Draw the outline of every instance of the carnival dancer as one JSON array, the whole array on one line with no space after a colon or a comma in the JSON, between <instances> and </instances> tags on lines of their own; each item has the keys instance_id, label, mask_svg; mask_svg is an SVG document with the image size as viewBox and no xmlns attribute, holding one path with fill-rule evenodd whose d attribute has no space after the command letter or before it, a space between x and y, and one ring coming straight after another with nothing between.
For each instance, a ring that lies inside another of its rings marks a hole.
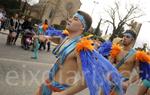
<instances>
[{"instance_id":1,"label":"carnival dancer","mask_svg":"<svg viewBox=\"0 0 150 95\"><path fill-rule=\"evenodd\" d=\"M141 77L139 77L142 81L142 85L140 85L137 95L146 95L144 94L149 95L150 95L150 55L149 55L144 51L137 51L136 55L136 59L139 63L140 71L139 76Z\"/></svg>"},{"instance_id":2,"label":"carnival dancer","mask_svg":"<svg viewBox=\"0 0 150 95\"><path fill-rule=\"evenodd\" d=\"M37 37L33 36L33 56L30 58L34 59L38 59L39 45L40 47L39 40Z\"/></svg>"},{"instance_id":3,"label":"carnival dancer","mask_svg":"<svg viewBox=\"0 0 150 95\"><path fill-rule=\"evenodd\" d=\"M41 28L43 29L41 31L44 36L46 32L46 31L48 28L48 20L46 19L42 25ZM46 47L46 41L42 42L41 40L39 50L41 50L42 46L45 51Z\"/></svg>"},{"instance_id":4,"label":"carnival dancer","mask_svg":"<svg viewBox=\"0 0 150 95\"><path fill-rule=\"evenodd\" d=\"M40 41L43 42L47 39L45 38L44 38L41 36L39 38L39 35L44 35L42 34L43 32L43 30L41 25L36 25L35 23L35 31L36 31L33 37L33 50L32 48L33 54L31 58L34 59L38 59L39 53ZM42 37L42 38L41 39L41 37Z\"/></svg>"},{"instance_id":5,"label":"carnival dancer","mask_svg":"<svg viewBox=\"0 0 150 95\"><path fill-rule=\"evenodd\" d=\"M138 72L139 70L139 66L137 62L136 61L135 56L136 52L133 48L132 50L132 47L135 41L136 37L136 33L131 30L126 30L124 34L123 35L122 44L121 42L122 46L122 47L118 44L112 45L112 50L110 52L110 56L109 60L115 65L118 70L122 75L123 84L122 85L124 89L124 91L125 93L127 89L131 82L135 81L137 79L135 78L134 80L134 78L130 80L129 80L131 72L132 72L133 68L135 68Z\"/></svg>"},{"instance_id":6,"label":"carnival dancer","mask_svg":"<svg viewBox=\"0 0 150 95\"><path fill-rule=\"evenodd\" d=\"M101 88L104 95L109 95L109 94L111 90L111 84L113 84L117 87L118 91L118 95L122 95L121 82L121 77L116 68L106 59L95 50L94 49L93 43L89 36L87 37L82 37L82 33L88 31L91 25L92 21L91 17L87 14L85 12L79 11L73 16L74 17L69 19L66 28L69 33L68 37L65 38L60 45L55 48L54 53L58 59L52 68L49 73L49 77L40 87L38 91L37 95L73 95L88 87L90 91L90 95L100 95ZM53 39L51 36L49 39Z\"/></svg>"}]
</instances>

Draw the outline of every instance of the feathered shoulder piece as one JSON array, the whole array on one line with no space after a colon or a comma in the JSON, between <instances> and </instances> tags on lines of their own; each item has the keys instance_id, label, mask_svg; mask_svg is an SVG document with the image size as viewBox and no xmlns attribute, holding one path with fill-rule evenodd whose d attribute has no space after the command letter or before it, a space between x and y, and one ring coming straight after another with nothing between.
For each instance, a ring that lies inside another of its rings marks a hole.
<instances>
[{"instance_id":1,"label":"feathered shoulder piece","mask_svg":"<svg viewBox=\"0 0 150 95\"><path fill-rule=\"evenodd\" d=\"M121 52L122 48L119 44L113 44L110 52L110 56L113 58L114 58Z\"/></svg>"},{"instance_id":2,"label":"feathered shoulder piece","mask_svg":"<svg viewBox=\"0 0 150 95\"><path fill-rule=\"evenodd\" d=\"M76 47L76 51L79 53L83 50L85 51L89 50L90 51L94 50L94 46L92 45L93 43L93 41L89 39L92 35L90 35L85 37L84 37L80 39L81 40L77 43Z\"/></svg>"},{"instance_id":3,"label":"feathered shoulder piece","mask_svg":"<svg viewBox=\"0 0 150 95\"><path fill-rule=\"evenodd\" d=\"M149 56L146 52L142 51L137 51L135 55L136 60L142 62L146 62L150 64L150 54Z\"/></svg>"},{"instance_id":4,"label":"feathered shoulder piece","mask_svg":"<svg viewBox=\"0 0 150 95\"><path fill-rule=\"evenodd\" d=\"M88 87L90 91L90 95L99 95L100 88L104 90L103 91L104 95L110 95L111 88L110 83L110 81L113 81L114 85L118 88L118 95L123 95L122 92L123 92L122 89L121 80L121 76L115 67L113 67L113 65L98 52L95 49L94 51L93 41L89 39L91 36L90 34L89 36L83 37L77 44L76 49L80 57L81 62L82 70L87 86ZM112 75L110 76L114 78L111 80L108 79L108 75Z\"/></svg>"}]
</instances>

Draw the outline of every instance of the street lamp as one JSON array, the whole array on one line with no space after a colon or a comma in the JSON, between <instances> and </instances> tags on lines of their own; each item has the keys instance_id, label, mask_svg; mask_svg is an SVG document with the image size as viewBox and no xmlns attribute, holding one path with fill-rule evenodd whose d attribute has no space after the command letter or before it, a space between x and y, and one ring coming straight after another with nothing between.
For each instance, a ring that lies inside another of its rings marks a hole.
<instances>
[{"instance_id":1,"label":"street lamp","mask_svg":"<svg viewBox=\"0 0 150 95\"><path fill-rule=\"evenodd\" d=\"M95 8L95 6L99 4L99 2L94 0L94 2L93 0L94 6L92 10L91 16L92 16Z\"/></svg>"}]
</instances>

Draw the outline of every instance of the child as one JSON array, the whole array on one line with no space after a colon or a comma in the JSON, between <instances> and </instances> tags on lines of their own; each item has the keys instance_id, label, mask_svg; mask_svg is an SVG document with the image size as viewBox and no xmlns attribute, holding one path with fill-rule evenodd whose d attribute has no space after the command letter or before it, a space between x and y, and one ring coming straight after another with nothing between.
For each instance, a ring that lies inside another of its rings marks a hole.
<instances>
[{"instance_id":1,"label":"child","mask_svg":"<svg viewBox=\"0 0 150 95\"><path fill-rule=\"evenodd\" d=\"M33 39L34 40L33 45L33 54L32 59L38 59L39 46L40 46L38 37L34 36Z\"/></svg>"}]
</instances>

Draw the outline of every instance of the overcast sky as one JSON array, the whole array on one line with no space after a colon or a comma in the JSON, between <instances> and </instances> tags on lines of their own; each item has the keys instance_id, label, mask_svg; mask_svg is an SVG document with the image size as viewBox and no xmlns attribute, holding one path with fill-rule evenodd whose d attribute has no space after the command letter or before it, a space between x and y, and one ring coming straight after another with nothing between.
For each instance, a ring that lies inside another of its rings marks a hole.
<instances>
[{"instance_id":1,"label":"overcast sky","mask_svg":"<svg viewBox=\"0 0 150 95\"><path fill-rule=\"evenodd\" d=\"M137 40L136 47L139 46L140 46L145 42L147 42L149 45L150 47L150 36L149 38L150 32L150 23L149 23L145 21L150 21L150 0L118 0L120 1L120 5L122 9L121 13L124 14L124 10L123 10L126 5L133 4L138 5L141 10L142 10L145 15L145 16L142 17L138 19L135 20L144 24L142 26ZM108 19L108 15L106 14L105 9L107 9L111 6L113 6L113 2L116 0L81 0L82 4L80 10L82 10L86 12L92 16L93 22L92 26L95 27L97 26L97 22L98 23L100 18L104 19ZM101 26L101 29L105 31L107 27L108 26L104 24L104 25ZM30 4L36 3L40 0L31 0ZM111 31L111 27L109 30Z\"/></svg>"},{"instance_id":2,"label":"overcast sky","mask_svg":"<svg viewBox=\"0 0 150 95\"><path fill-rule=\"evenodd\" d=\"M27 0L30 5L33 5L38 3L40 1L38 0ZM21 0L24 1L26 0Z\"/></svg>"},{"instance_id":3,"label":"overcast sky","mask_svg":"<svg viewBox=\"0 0 150 95\"><path fill-rule=\"evenodd\" d=\"M150 28L149 30L150 26L150 23L146 22L149 21L150 21L150 0L118 0L120 1L120 5L122 9L122 14L124 14L124 10L123 10L125 6L131 4L138 5L141 10L142 10L145 15L142 17L135 20L144 24L142 26L141 29L141 30L137 39L137 41L135 47L140 46L144 43L146 42L150 47ZM105 9L107 9L111 6L113 6L113 2L116 0L81 0L82 4L81 8L79 9L82 10L88 13L92 16L93 22L92 26L95 27L97 26L97 22L98 23L100 18L104 19L108 19L108 15L106 14ZM101 28L102 29L105 31L107 27L107 25L102 25ZM110 30L111 32L111 29Z\"/></svg>"}]
</instances>

